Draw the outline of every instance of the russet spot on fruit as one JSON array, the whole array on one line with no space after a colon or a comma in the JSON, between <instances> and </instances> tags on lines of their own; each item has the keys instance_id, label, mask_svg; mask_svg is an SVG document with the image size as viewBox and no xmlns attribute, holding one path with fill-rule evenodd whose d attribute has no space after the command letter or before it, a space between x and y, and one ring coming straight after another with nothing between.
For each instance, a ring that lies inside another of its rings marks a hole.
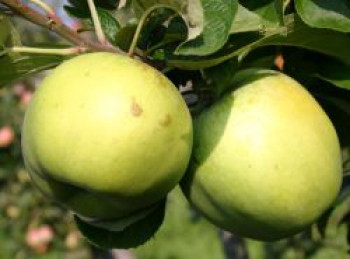
<instances>
[{"instance_id":1,"label":"russet spot on fruit","mask_svg":"<svg viewBox=\"0 0 350 259\"><path fill-rule=\"evenodd\" d=\"M310 94L298 83L285 75L276 72L255 70L250 73L238 88L198 116L194 121L194 143L192 159L187 173L181 183L184 193L194 206L210 220L222 228L243 236L267 241L276 240L301 231L320 217L335 199L341 185L342 171L340 148L336 132L329 118Z\"/></svg>"},{"instance_id":2,"label":"russet spot on fruit","mask_svg":"<svg viewBox=\"0 0 350 259\"><path fill-rule=\"evenodd\" d=\"M22 144L24 160L35 184L46 194L54 198L83 217L103 219L116 219L151 206L163 199L166 195L179 181L183 175L188 163L192 146L192 124L190 114L184 101L173 84L158 71L143 63L127 57L108 53L94 53L79 56L65 62L50 73L36 92L26 112L22 134Z\"/></svg>"}]
</instances>

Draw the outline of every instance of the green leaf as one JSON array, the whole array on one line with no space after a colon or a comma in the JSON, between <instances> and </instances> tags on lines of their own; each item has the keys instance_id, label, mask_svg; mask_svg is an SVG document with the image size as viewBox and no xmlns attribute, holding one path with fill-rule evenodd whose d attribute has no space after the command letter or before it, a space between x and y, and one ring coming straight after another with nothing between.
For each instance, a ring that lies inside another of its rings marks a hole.
<instances>
[{"instance_id":1,"label":"green leaf","mask_svg":"<svg viewBox=\"0 0 350 259\"><path fill-rule=\"evenodd\" d=\"M139 17L150 8L156 5L166 6L173 10L178 12L184 20L188 29L187 41L181 44L175 51L177 55L192 55L201 56L208 55L217 51L225 44L228 38L231 25L237 9L237 0L133 0L133 5L134 11Z\"/></svg>"},{"instance_id":2,"label":"green leaf","mask_svg":"<svg viewBox=\"0 0 350 259\"><path fill-rule=\"evenodd\" d=\"M145 12L150 8L156 5L162 5L167 6L172 9L178 11L180 14L181 12L185 13L187 8L188 0L132 0L132 5L135 15L140 18L144 12Z\"/></svg>"},{"instance_id":3,"label":"green leaf","mask_svg":"<svg viewBox=\"0 0 350 259\"><path fill-rule=\"evenodd\" d=\"M318 70L314 76L315 76L332 84L341 88L345 89L350 90L350 66L348 66L342 63L334 61L330 61L325 63L321 63L317 66Z\"/></svg>"},{"instance_id":4,"label":"green leaf","mask_svg":"<svg viewBox=\"0 0 350 259\"><path fill-rule=\"evenodd\" d=\"M312 92L322 106L325 111L330 118L336 130L341 146L342 147L350 147L350 91L340 88L334 87L326 81L318 80L309 80L308 88L312 90Z\"/></svg>"},{"instance_id":5,"label":"green leaf","mask_svg":"<svg viewBox=\"0 0 350 259\"><path fill-rule=\"evenodd\" d=\"M3 47L5 43L10 36L11 34L11 25L9 20L8 17L0 13L0 48L2 45Z\"/></svg>"},{"instance_id":6,"label":"green leaf","mask_svg":"<svg viewBox=\"0 0 350 259\"><path fill-rule=\"evenodd\" d=\"M319 52L326 55L333 57L345 63L346 64L350 65L350 53L349 49L350 43L350 36L346 34L326 29L318 29L312 28L306 25L297 18L295 21L290 33L286 37L282 35L275 35L271 37L268 37L260 42L259 46L276 45L293 46L315 51Z\"/></svg>"},{"instance_id":7,"label":"green leaf","mask_svg":"<svg viewBox=\"0 0 350 259\"><path fill-rule=\"evenodd\" d=\"M239 1L238 10L235 18L231 26L230 32L235 33L253 31L262 31L260 32L268 31L279 26L284 24L283 5L283 1L279 0L264 0L260 1L246 0Z\"/></svg>"},{"instance_id":8,"label":"green leaf","mask_svg":"<svg viewBox=\"0 0 350 259\"><path fill-rule=\"evenodd\" d=\"M127 24L127 25L123 27L117 32L114 42L114 44L124 51L128 51L129 48L132 42L133 37L136 30L137 26L136 24Z\"/></svg>"},{"instance_id":9,"label":"green leaf","mask_svg":"<svg viewBox=\"0 0 350 259\"><path fill-rule=\"evenodd\" d=\"M349 0L295 0L295 6L298 13L301 17L304 22L312 27L321 28L326 28L335 30L343 32L350 32L350 4Z\"/></svg>"},{"instance_id":10,"label":"green leaf","mask_svg":"<svg viewBox=\"0 0 350 259\"><path fill-rule=\"evenodd\" d=\"M69 5L65 5L64 8L66 12L70 15L74 17L81 18L88 18L91 16L87 1L85 0L84 1L78 0L69 0L67 1ZM95 4L97 8L105 9L108 10L112 10L116 9L119 3L119 0L94 0Z\"/></svg>"},{"instance_id":11,"label":"green leaf","mask_svg":"<svg viewBox=\"0 0 350 259\"><path fill-rule=\"evenodd\" d=\"M130 225L121 231L114 231L94 226L90 224L75 216L75 220L77 225L79 229L86 238L93 244L104 249L121 248L130 248L138 246L144 243L152 237L156 232L160 226L163 222L165 214L165 200L160 203L160 205L148 215L140 220Z\"/></svg>"},{"instance_id":12,"label":"green leaf","mask_svg":"<svg viewBox=\"0 0 350 259\"><path fill-rule=\"evenodd\" d=\"M203 75L206 80L211 87L211 89L215 94L218 98L219 97L227 91L229 90L232 85L235 74L238 68L238 60L236 59L231 59L217 66L216 66L203 70Z\"/></svg>"},{"instance_id":13,"label":"green leaf","mask_svg":"<svg viewBox=\"0 0 350 259\"><path fill-rule=\"evenodd\" d=\"M262 21L261 17L257 14L248 10L248 9L243 6L239 4L237 12L234 21L231 26L230 32L232 33L236 33L254 31L258 31L262 30L262 26L261 21Z\"/></svg>"},{"instance_id":14,"label":"green leaf","mask_svg":"<svg viewBox=\"0 0 350 259\"><path fill-rule=\"evenodd\" d=\"M202 30L200 34L194 38L190 38L176 49L175 54L182 55L193 55L204 56L218 51L227 41L233 19L237 10L237 0L201 0L201 5L203 12L202 14L192 14L198 22Z\"/></svg>"},{"instance_id":15,"label":"green leaf","mask_svg":"<svg viewBox=\"0 0 350 259\"><path fill-rule=\"evenodd\" d=\"M350 53L349 49L350 43L350 36L346 34L326 29L319 29L311 28L303 23L300 19L296 18L295 22L290 15L286 21L286 28L277 28L269 33L268 35L262 36L244 33L235 35L235 37L231 37L230 44L219 52L205 58L191 57L186 58L174 56L169 56L167 61L169 66L172 66L191 70L205 68L217 65L234 57L238 57L241 61L247 53L257 48L265 46L292 46L306 49L318 52L335 58L345 64L350 65ZM283 32L284 29L289 29L285 32Z\"/></svg>"},{"instance_id":16,"label":"green leaf","mask_svg":"<svg viewBox=\"0 0 350 259\"><path fill-rule=\"evenodd\" d=\"M346 251L336 248L329 246L324 246L326 247L322 247L318 250L311 256L308 258L313 259L327 259L331 258L342 259L349 259L349 255Z\"/></svg>"},{"instance_id":17,"label":"green leaf","mask_svg":"<svg viewBox=\"0 0 350 259\"><path fill-rule=\"evenodd\" d=\"M138 47L142 49L146 49L151 46L160 42L164 36L165 35L166 27L164 24L171 19L169 18L174 16L174 12L173 10L161 8L162 9L158 9L152 13L149 17L142 30L138 41Z\"/></svg>"},{"instance_id":18,"label":"green leaf","mask_svg":"<svg viewBox=\"0 0 350 259\"><path fill-rule=\"evenodd\" d=\"M60 56L40 56L36 55L30 56L12 56L6 55L1 57L0 58L0 87L4 86L12 82L22 78L33 74L56 66L62 62L63 58Z\"/></svg>"},{"instance_id":19,"label":"green leaf","mask_svg":"<svg viewBox=\"0 0 350 259\"><path fill-rule=\"evenodd\" d=\"M113 43L115 42L116 36L121 27L119 23L113 16L110 12L104 9L99 8L97 9L100 20L102 27L103 30L109 41Z\"/></svg>"},{"instance_id":20,"label":"green leaf","mask_svg":"<svg viewBox=\"0 0 350 259\"><path fill-rule=\"evenodd\" d=\"M116 219L96 219L86 220L84 217L84 221L89 224L93 226L107 230L114 231L122 231L124 230L135 223L145 218L146 217L160 206L161 205L157 203L150 206L141 210L139 210L125 217Z\"/></svg>"},{"instance_id":21,"label":"green leaf","mask_svg":"<svg viewBox=\"0 0 350 259\"><path fill-rule=\"evenodd\" d=\"M276 11L280 25L284 25L284 0L274 0L274 3Z\"/></svg>"}]
</instances>

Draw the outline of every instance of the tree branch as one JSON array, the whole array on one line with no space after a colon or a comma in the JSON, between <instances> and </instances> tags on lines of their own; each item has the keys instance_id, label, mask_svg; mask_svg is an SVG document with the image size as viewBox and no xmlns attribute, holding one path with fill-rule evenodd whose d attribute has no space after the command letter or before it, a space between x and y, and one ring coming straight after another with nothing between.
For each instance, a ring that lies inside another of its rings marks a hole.
<instances>
[{"instance_id":1,"label":"tree branch","mask_svg":"<svg viewBox=\"0 0 350 259\"><path fill-rule=\"evenodd\" d=\"M117 53L122 54L126 54L118 48L112 46L99 44L83 38L76 32L70 28L58 19L54 20L47 16L26 5L20 0L0 0L0 4L1 3L8 7L15 13L29 21L35 24L39 25L48 29L54 32L67 40L80 47L85 48L89 51L101 51Z\"/></svg>"}]
</instances>

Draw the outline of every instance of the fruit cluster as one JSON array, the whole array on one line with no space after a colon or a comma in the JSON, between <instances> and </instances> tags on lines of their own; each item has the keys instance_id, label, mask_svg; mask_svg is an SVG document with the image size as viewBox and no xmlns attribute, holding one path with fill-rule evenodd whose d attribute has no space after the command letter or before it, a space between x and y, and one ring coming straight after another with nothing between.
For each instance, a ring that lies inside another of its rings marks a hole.
<instances>
[{"instance_id":1,"label":"fruit cluster","mask_svg":"<svg viewBox=\"0 0 350 259\"><path fill-rule=\"evenodd\" d=\"M342 176L340 146L334 127L324 111L307 91L292 79L278 72L251 70L239 75L234 90L192 120L186 104L174 85L161 73L140 61L119 55L104 53L94 53L81 55L63 63L46 78L35 94L26 112L22 133L22 146L25 163L33 182L43 193L74 212L78 227L89 240L105 248L137 246L152 237L163 221L166 195L179 181L186 197L205 217L223 229L245 236L261 240L276 240L301 231L319 218L335 199L340 188Z\"/></svg>"}]
</instances>

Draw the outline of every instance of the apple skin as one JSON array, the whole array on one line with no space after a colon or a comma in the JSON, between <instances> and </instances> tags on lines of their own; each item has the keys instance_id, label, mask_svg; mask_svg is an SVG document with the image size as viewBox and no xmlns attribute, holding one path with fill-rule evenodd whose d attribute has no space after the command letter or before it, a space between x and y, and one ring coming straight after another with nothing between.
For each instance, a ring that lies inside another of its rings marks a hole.
<instances>
[{"instance_id":1,"label":"apple skin","mask_svg":"<svg viewBox=\"0 0 350 259\"><path fill-rule=\"evenodd\" d=\"M181 183L182 188L189 201L207 218L220 227L239 235L264 241L274 241L294 234L304 229L317 220L336 198L342 179L342 167L339 142L334 127L326 114L315 100L300 84L283 74L271 71L260 72L252 71L248 81L243 80L240 86L203 112L194 121L194 144L191 162L187 173Z\"/></svg>"},{"instance_id":2,"label":"apple skin","mask_svg":"<svg viewBox=\"0 0 350 259\"><path fill-rule=\"evenodd\" d=\"M122 217L140 209L146 208L160 201L181 179L189 162L192 146L192 123L190 114L184 101L174 85L160 72L141 62L128 57L109 53L93 53L79 56L65 62L50 73L36 92L26 111L22 132L22 148L25 164L37 184L41 185L44 190L72 209L76 209L87 216L96 215L100 218ZM102 204L90 205L86 202L87 209L81 208L91 193L97 202L102 201L100 197L106 197L115 204L111 207ZM66 184L68 193L79 200L68 201L70 195L62 195ZM99 209L106 207L105 213Z\"/></svg>"}]
</instances>

